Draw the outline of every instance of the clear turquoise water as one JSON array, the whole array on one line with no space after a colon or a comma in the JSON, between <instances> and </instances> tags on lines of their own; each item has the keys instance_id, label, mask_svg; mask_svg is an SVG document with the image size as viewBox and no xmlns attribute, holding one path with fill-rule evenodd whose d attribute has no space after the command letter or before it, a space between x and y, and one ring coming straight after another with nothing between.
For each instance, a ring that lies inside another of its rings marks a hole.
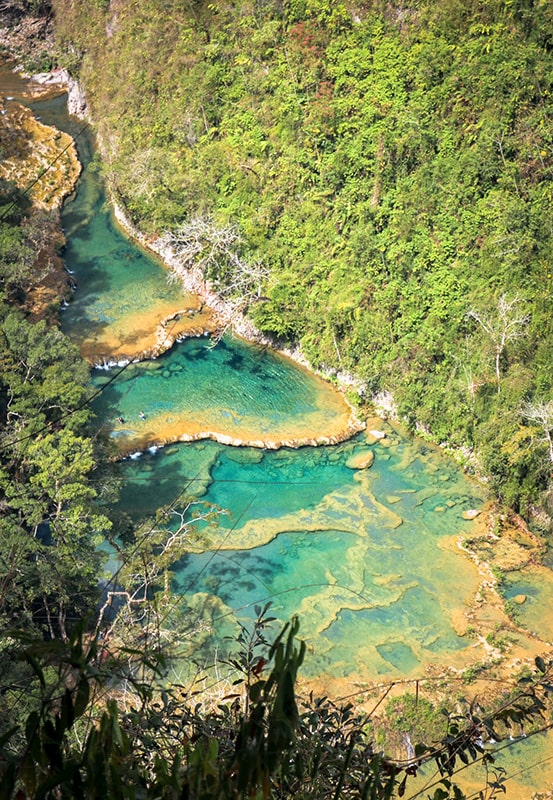
<instances>
[{"instance_id":1,"label":"clear turquoise water","mask_svg":"<svg viewBox=\"0 0 553 800\"><path fill-rule=\"evenodd\" d=\"M482 502L482 495L447 460L389 429L386 445L374 444L375 462L370 471L355 471L345 466L348 458L367 447L363 434L339 446L272 451L226 447L213 442L176 445L121 462L118 467L122 486L120 509L137 519L157 506L172 504L184 509L187 500L196 496L209 506L227 510L216 531L207 530L208 549L188 555L175 567L175 587L184 596L210 594L220 600L212 616L213 623L255 617L255 606L271 601L273 612L282 623L298 612L301 620L301 632L311 651L304 673L314 676L326 671L335 676L398 675L423 670L425 664L448 661L472 642L455 634L451 614L468 600L479 580L470 562L453 546L443 546L462 531L469 532L472 523L462 520L462 512Z\"/></svg>"},{"instance_id":2,"label":"clear turquoise water","mask_svg":"<svg viewBox=\"0 0 553 800\"><path fill-rule=\"evenodd\" d=\"M300 439L304 440L334 429L340 418L346 429L350 412L338 394L324 386L320 380L306 370L294 366L287 360L264 348L229 337L213 345L208 338L190 338L177 344L170 351L156 360L130 364L116 381L107 385L113 376L110 372L99 370L95 371L94 382L98 388L106 386L95 405L99 418L112 421L113 433L122 446L130 447L133 442L166 440L184 435L191 437L210 432L217 438L255 442ZM125 423L116 422L121 416Z\"/></svg>"},{"instance_id":3,"label":"clear turquoise water","mask_svg":"<svg viewBox=\"0 0 553 800\"><path fill-rule=\"evenodd\" d=\"M98 415L109 423L123 447L176 439L211 433L220 438L253 442L263 439L308 441L316 436L336 434L348 429L350 411L340 395L311 373L269 350L227 337L214 347L206 337L193 338L177 344L166 356L130 365L115 383L110 384L97 403ZM93 363L123 363L131 357L136 341L146 341L170 309L194 307L195 299L167 281L168 273L150 253L132 243L115 222L108 206L98 164L93 159L94 145L89 132L72 121L65 127L76 136L84 169L75 196L63 206L63 224L67 239L63 260L79 286L62 317L62 327ZM62 101L56 100L39 109L46 120L62 126L64 121ZM98 370L93 378L98 388L110 381L114 374ZM117 424L120 417L126 420L126 425Z\"/></svg>"},{"instance_id":4,"label":"clear turquoise water","mask_svg":"<svg viewBox=\"0 0 553 800\"><path fill-rule=\"evenodd\" d=\"M349 469L347 459L369 448L363 434L341 445L273 450L230 447L211 441L174 445L118 464L121 492L119 509L137 521L168 504L185 507L187 498L197 498L222 512L218 528L205 528L204 552L192 552L175 567L174 583L186 607L202 604L216 632L231 630L237 619L254 616L255 606L271 600L275 615L283 622L296 612L311 653L305 669L310 675L359 676L404 674L422 670L427 663L453 661L472 643L454 634L453 615L469 601L479 581L474 565L456 548L455 538L474 523L462 521L462 511L482 504L483 494L438 452L387 427L387 440L371 445L376 457L371 470ZM267 437L294 430L325 430L335 412L328 389L306 371L264 349L228 337L213 349L204 338L185 341L157 360L131 365L94 401L99 420L118 439L138 440L160 421L168 428L172 417L187 416L197 427L235 432L238 437L252 426ZM69 239L65 256L79 283L75 298L64 314L64 326L78 341L97 336L98 329L146 293L168 290L160 265L132 245L111 222L97 170L87 166L73 201L66 204L62 219ZM100 388L113 376L113 372L97 370L93 379ZM90 154L90 143L82 136L80 142L85 160Z\"/></svg>"}]
</instances>

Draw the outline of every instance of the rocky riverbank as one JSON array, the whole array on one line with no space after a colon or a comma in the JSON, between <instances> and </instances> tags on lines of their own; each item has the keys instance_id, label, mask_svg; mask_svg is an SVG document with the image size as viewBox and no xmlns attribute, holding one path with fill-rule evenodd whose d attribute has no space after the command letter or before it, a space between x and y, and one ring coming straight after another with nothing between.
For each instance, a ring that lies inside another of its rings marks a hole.
<instances>
[{"instance_id":1,"label":"rocky riverbank","mask_svg":"<svg viewBox=\"0 0 553 800\"><path fill-rule=\"evenodd\" d=\"M0 145L3 155L0 165L0 178L28 196L30 205L25 226L34 254L34 261L21 303L23 311L32 319L48 318L55 319L60 300L69 296L71 289L71 282L60 255L64 242L59 213L64 198L74 190L81 168L74 143L70 136L37 120L30 110L18 102L10 92L18 92L25 85L24 97L40 97L52 90L35 83L19 85L9 66L5 64L0 71Z\"/></svg>"}]
</instances>

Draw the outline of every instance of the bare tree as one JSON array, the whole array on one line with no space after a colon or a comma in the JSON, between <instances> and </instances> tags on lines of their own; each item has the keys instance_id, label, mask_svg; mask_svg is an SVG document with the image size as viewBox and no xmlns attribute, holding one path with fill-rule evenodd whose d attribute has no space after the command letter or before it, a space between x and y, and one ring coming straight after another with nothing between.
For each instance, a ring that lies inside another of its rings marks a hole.
<instances>
[{"instance_id":1,"label":"bare tree","mask_svg":"<svg viewBox=\"0 0 553 800\"><path fill-rule=\"evenodd\" d=\"M471 351L470 350L469 337L465 336L465 352L463 358L455 357L455 361L462 371L463 378L460 377L460 381L463 388L467 393L470 399L471 405L474 405L477 393L480 388L485 385L484 380L476 374L470 362Z\"/></svg>"},{"instance_id":2,"label":"bare tree","mask_svg":"<svg viewBox=\"0 0 553 800\"><path fill-rule=\"evenodd\" d=\"M474 319L489 336L493 344L495 361L495 371L497 383L497 391L500 392L500 361L507 344L525 335L524 329L530 319L530 315L517 312L521 299L517 296L510 300L503 294L498 300L496 316L486 315L474 309L468 311L467 316Z\"/></svg>"},{"instance_id":3,"label":"bare tree","mask_svg":"<svg viewBox=\"0 0 553 800\"><path fill-rule=\"evenodd\" d=\"M268 269L259 261L249 262L242 254L244 241L236 225L230 224L219 227L210 216L194 217L179 227L176 231L165 233L162 238L162 244L169 246L177 258L178 265L175 269L176 277L180 276L182 271L195 267L201 270L205 282L209 281L218 294L237 309L261 298L261 291L263 283L269 275Z\"/></svg>"},{"instance_id":4,"label":"bare tree","mask_svg":"<svg viewBox=\"0 0 553 800\"><path fill-rule=\"evenodd\" d=\"M105 587L105 601L99 612L96 628L96 634L102 629L104 637L110 637L122 628L140 628L142 634L168 635L162 625L169 609L175 603L171 589L172 570L175 563L187 553L209 548L209 531L205 524L214 526L226 511L200 500L186 503L182 509L170 507L159 512L155 523L138 532L136 543L128 553L115 542L121 561L115 576Z\"/></svg>"},{"instance_id":5,"label":"bare tree","mask_svg":"<svg viewBox=\"0 0 553 800\"><path fill-rule=\"evenodd\" d=\"M544 434L542 441L547 443L549 451L549 459L553 464L553 438L552 434L553 426L553 400L546 401L527 402L522 409L522 414L527 420L540 426Z\"/></svg>"}]
</instances>

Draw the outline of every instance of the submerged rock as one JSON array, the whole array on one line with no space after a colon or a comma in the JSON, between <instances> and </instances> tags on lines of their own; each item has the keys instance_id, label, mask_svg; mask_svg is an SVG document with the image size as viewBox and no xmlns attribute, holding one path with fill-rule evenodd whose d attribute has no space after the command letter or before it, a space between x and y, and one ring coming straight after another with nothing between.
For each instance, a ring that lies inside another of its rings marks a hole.
<instances>
[{"instance_id":1,"label":"submerged rock","mask_svg":"<svg viewBox=\"0 0 553 800\"><path fill-rule=\"evenodd\" d=\"M363 470L371 467L374 461L374 452L371 450L365 450L356 453L348 458L345 463L348 468L355 470Z\"/></svg>"},{"instance_id":2,"label":"submerged rock","mask_svg":"<svg viewBox=\"0 0 553 800\"><path fill-rule=\"evenodd\" d=\"M524 594L517 594L519 595L515 595L512 599L512 602L518 605L521 605L525 603L528 597Z\"/></svg>"}]
</instances>

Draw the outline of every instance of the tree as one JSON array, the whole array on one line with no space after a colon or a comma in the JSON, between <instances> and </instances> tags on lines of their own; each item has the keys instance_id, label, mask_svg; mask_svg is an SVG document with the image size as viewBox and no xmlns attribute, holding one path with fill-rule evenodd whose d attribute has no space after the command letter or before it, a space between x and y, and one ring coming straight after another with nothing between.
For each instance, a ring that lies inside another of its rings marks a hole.
<instances>
[{"instance_id":1,"label":"tree","mask_svg":"<svg viewBox=\"0 0 553 800\"><path fill-rule=\"evenodd\" d=\"M192 218L189 222L183 223L176 231L164 233L162 243L170 248L176 258L178 266L174 267L175 276L183 277L183 272L194 267L199 269L204 282L210 281L215 291L237 308L244 309L249 303L260 300L262 287L269 274L268 269L260 262L251 262L240 253L244 243L236 225L228 224L223 226L217 225L210 216Z\"/></svg>"},{"instance_id":2,"label":"tree","mask_svg":"<svg viewBox=\"0 0 553 800\"><path fill-rule=\"evenodd\" d=\"M95 621L96 631L102 631L102 637L114 637L123 644L132 647L137 638L150 641L164 639L166 648L169 640L176 638L173 630L170 634L163 623L170 614L174 624L175 619L175 599L171 591L175 565L188 553L203 546L208 548L206 532L210 524L215 524L218 517L217 511L212 505L197 501L186 502L182 499L183 509L172 507L158 512L155 520L144 520L123 543L117 539L117 530L110 542L117 550L120 563L115 580L108 581L103 590L105 599ZM179 632L184 636L190 635L190 629L194 624L189 617L186 621L187 630Z\"/></svg>"},{"instance_id":3,"label":"tree","mask_svg":"<svg viewBox=\"0 0 553 800\"><path fill-rule=\"evenodd\" d=\"M97 463L98 447L87 435L86 425L90 415L87 405L89 375L87 367L74 347L57 328L50 328L43 322L31 325L17 311L0 305L3 335L0 341L0 491L1 501L0 538L0 564L2 568L0 587L0 618L4 632L15 626L22 633L41 633L50 638L69 637L68 619L88 613L97 600L97 582L101 556L98 545L110 523L95 507L96 493L88 478Z\"/></svg>"},{"instance_id":4,"label":"tree","mask_svg":"<svg viewBox=\"0 0 553 800\"><path fill-rule=\"evenodd\" d=\"M522 409L522 414L524 418L540 426L544 435L543 441L547 443L549 454L549 460L553 464L553 438L552 434L553 428L553 400L548 401L541 401L527 402Z\"/></svg>"},{"instance_id":5,"label":"tree","mask_svg":"<svg viewBox=\"0 0 553 800\"><path fill-rule=\"evenodd\" d=\"M0 286L9 294L15 293L19 289L27 287L31 279L31 269L33 261L33 255L27 243L23 229L0 223Z\"/></svg>"},{"instance_id":6,"label":"tree","mask_svg":"<svg viewBox=\"0 0 553 800\"><path fill-rule=\"evenodd\" d=\"M518 312L518 306L521 300L517 295L509 301L505 295L501 295L497 304L497 313L493 315L471 309L467 312L467 316L475 320L488 335L491 340L494 351L495 371L498 393L500 393L500 382L501 376L500 361L507 345L525 335L524 329L530 320L530 315L526 313L522 314Z\"/></svg>"}]
</instances>

